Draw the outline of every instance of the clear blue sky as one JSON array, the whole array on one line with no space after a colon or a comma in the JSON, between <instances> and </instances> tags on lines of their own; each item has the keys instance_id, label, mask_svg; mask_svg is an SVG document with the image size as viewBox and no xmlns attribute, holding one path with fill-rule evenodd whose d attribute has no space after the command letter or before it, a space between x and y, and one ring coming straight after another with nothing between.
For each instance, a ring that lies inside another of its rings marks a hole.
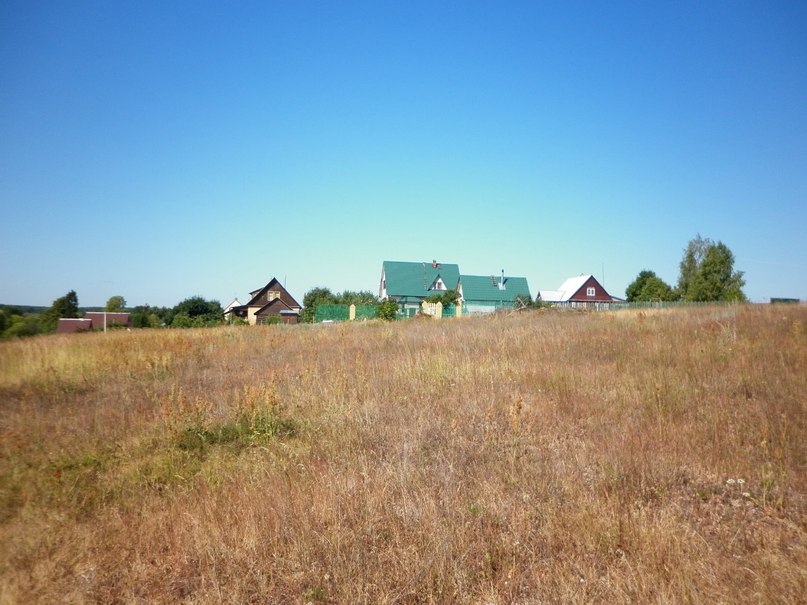
<instances>
[{"instance_id":1,"label":"clear blue sky","mask_svg":"<svg viewBox=\"0 0 807 605\"><path fill-rule=\"evenodd\" d=\"M299 300L312 287L377 291L382 260L456 262L464 273L527 276L532 292L556 288L567 277L591 272L618 296L643 268L674 284L686 242L699 233L731 247L752 301L774 296L807 297L807 2L648 2L390 2L4 1L0 5L0 201L2 212L0 303L46 305L73 288L82 306L103 305L111 295L123 295L129 304L173 305L194 294L227 302L278 277Z\"/></svg>"}]
</instances>

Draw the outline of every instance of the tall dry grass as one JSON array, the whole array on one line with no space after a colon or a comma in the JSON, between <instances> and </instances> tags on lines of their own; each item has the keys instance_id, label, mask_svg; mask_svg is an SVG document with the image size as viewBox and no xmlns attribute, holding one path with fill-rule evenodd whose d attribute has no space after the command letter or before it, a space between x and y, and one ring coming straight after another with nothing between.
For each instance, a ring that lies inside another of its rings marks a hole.
<instances>
[{"instance_id":1,"label":"tall dry grass","mask_svg":"<svg viewBox=\"0 0 807 605\"><path fill-rule=\"evenodd\" d=\"M538 312L485 318L321 326L233 328L53 336L0 344L0 603L802 603L807 592L806 477L807 310L803 307L740 307L592 314Z\"/></svg>"}]
</instances>

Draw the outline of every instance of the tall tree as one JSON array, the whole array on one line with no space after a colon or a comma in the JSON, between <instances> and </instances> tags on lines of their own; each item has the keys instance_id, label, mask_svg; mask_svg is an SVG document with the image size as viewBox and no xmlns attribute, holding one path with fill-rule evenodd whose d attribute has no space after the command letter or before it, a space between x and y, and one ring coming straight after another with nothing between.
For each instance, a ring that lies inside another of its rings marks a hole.
<instances>
[{"instance_id":1,"label":"tall tree","mask_svg":"<svg viewBox=\"0 0 807 605\"><path fill-rule=\"evenodd\" d=\"M54 300L50 308L44 311L41 318L41 324L44 331L55 331L59 318L75 318L79 317L78 300L76 292L72 290L65 295Z\"/></svg>"},{"instance_id":2,"label":"tall tree","mask_svg":"<svg viewBox=\"0 0 807 605\"><path fill-rule=\"evenodd\" d=\"M326 287L315 287L307 292L304 296L303 301L303 308L300 319L305 323L313 323L315 316L317 304L337 304L338 300L336 296Z\"/></svg>"},{"instance_id":3,"label":"tall tree","mask_svg":"<svg viewBox=\"0 0 807 605\"><path fill-rule=\"evenodd\" d=\"M123 311L126 305L126 301L123 296L116 295L109 298L105 306L105 311L110 312L118 312Z\"/></svg>"},{"instance_id":4,"label":"tall tree","mask_svg":"<svg viewBox=\"0 0 807 605\"><path fill-rule=\"evenodd\" d=\"M709 247L698 271L691 282L690 287L686 295L686 300L697 301L743 301L747 300L742 288L745 284L743 277L743 272L733 271L734 255L725 244L719 242Z\"/></svg>"},{"instance_id":5,"label":"tall tree","mask_svg":"<svg viewBox=\"0 0 807 605\"><path fill-rule=\"evenodd\" d=\"M649 270L642 270L634 280L626 289L625 293L627 302L634 302L638 300L638 297L648 279L657 275L654 272Z\"/></svg>"},{"instance_id":6,"label":"tall tree","mask_svg":"<svg viewBox=\"0 0 807 605\"><path fill-rule=\"evenodd\" d=\"M681 298L686 298L686 295L689 290L693 280L694 280L705 257L708 248L713 243L707 238L702 238L700 234L696 234L695 238L689 241L680 264L680 271L678 283L678 290Z\"/></svg>"},{"instance_id":7,"label":"tall tree","mask_svg":"<svg viewBox=\"0 0 807 605\"><path fill-rule=\"evenodd\" d=\"M679 292L682 300L697 302L726 301L746 301L747 297L742 290L745 284L742 271L734 271L734 255L726 245L719 241L715 243L708 239L704 240L698 235L695 240L690 241L680 265L681 271L679 278Z\"/></svg>"},{"instance_id":8,"label":"tall tree","mask_svg":"<svg viewBox=\"0 0 807 605\"><path fill-rule=\"evenodd\" d=\"M52 306L53 309L58 312L60 318L78 318L78 299L75 291L71 290L66 295L55 300Z\"/></svg>"}]
</instances>

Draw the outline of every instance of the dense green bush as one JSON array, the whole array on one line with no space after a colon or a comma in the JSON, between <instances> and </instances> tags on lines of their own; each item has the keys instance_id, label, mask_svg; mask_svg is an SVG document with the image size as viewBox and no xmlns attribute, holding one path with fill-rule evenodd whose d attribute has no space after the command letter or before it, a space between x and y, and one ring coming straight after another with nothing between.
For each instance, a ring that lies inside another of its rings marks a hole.
<instances>
[{"instance_id":1,"label":"dense green bush","mask_svg":"<svg viewBox=\"0 0 807 605\"><path fill-rule=\"evenodd\" d=\"M399 308L397 302L393 300L385 300L377 305L376 310L376 316L377 318L389 321L394 320L397 318Z\"/></svg>"},{"instance_id":2,"label":"dense green bush","mask_svg":"<svg viewBox=\"0 0 807 605\"><path fill-rule=\"evenodd\" d=\"M42 325L39 315L12 315L8 320L8 324L6 328L2 333L3 338L23 337L32 336L42 333L44 331Z\"/></svg>"}]
</instances>

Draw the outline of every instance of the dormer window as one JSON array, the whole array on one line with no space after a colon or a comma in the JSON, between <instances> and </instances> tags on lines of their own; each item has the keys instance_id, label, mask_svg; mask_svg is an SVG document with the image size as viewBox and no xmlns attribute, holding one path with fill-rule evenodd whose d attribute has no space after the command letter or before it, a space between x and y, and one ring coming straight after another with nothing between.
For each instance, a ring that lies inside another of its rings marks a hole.
<instances>
[{"instance_id":1,"label":"dormer window","mask_svg":"<svg viewBox=\"0 0 807 605\"><path fill-rule=\"evenodd\" d=\"M432 284L429 290L436 290L443 291L447 290L446 286L442 279L439 276Z\"/></svg>"}]
</instances>

